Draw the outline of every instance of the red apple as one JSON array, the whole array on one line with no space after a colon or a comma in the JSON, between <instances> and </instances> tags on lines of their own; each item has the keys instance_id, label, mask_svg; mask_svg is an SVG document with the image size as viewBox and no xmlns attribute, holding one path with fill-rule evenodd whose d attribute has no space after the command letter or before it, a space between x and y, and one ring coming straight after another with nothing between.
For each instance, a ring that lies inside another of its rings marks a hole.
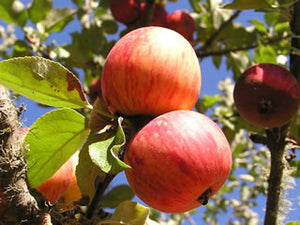
<instances>
[{"instance_id":1,"label":"red apple","mask_svg":"<svg viewBox=\"0 0 300 225\"><path fill-rule=\"evenodd\" d=\"M168 23L167 18L168 14L163 5L159 3L156 3L154 7L154 12L153 10L152 18L149 24L147 25L166 27L168 27ZM148 15L146 13L147 4L146 2L142 2L140 5L141 16L140 16L138 24L143 24L143 25L147 23L147 17Z\"/></svg>"},{"instance_id":2,"label":"red apple","mask_svg":"<svg viewBox=\"0 0 300 225\"><path fill-rule=\"evenodd\" d=\"M141 13L140 10L140 1L138 0L110 0L110 9L112 14L116 21L126 24L130 24L134 22L139 18Z\"/></svg>"},{"instance_id":3,"label":"red apple","mask_svg":"<svg viewBox=\"0 0 300 225\"><path fill-rule=\"evenodd\" d=\"M167 113L157 117L144 126L133 138L126 149L124 160L132 168L125 171L130 186L139 198L151 207L164 212L179 213L190 210L207 203L208 198L216 193L226 180L230 172L232 161L231 150L226 138L219 127L209 118L202 114L193 111L179 110Z\"/></svg>"},{"instance_id":4,"label":"red apple","mask_svg":"<svg viewBox=\"0 0 300 225\"><path fill-rule=\"evenodd\" d=\"M167 18L168 20L168 26L169 28L174 30L179 33L183 36L189 41L193 41L193 35L196 29L196 25L194 19L187 13L181 10L177 10L170 14L169 14Z\"/></svg>"},{"instance_id":5,"label":"red apple","mask_svg":"<svg viewBox=\"0 0 300 225\"><path fill-rule=\"evenodd\" d=\"M97 97L98 97L102 98L101 89L101 79L99 78L95 79L91 82L91 83L89 87L88 95L91 103L92 104L96 101Z\"/></svg>"},{"instance_id":6,"label":"red apple","mask_svg":"<svg viewBox=\"0 0 300 225\"><path fill-rule=\"evenodd\" d=\"M35 189L39 191L47 200L51 202L55 202L61 198L68 188L73 178L73 165L72 158L71 158L58 170L47 180L44 183L37 187Z\"/></svg>"},{"instance_id":7,"label":"red apple","mask_svg":"<svg viewBox=\"0 0 300 225\"><path fill-rule=\"evenodd\" d=\"M300 89L297 81L289 71L281 66L273 64L258 64L250 67L243 72L236 82L233 95L235 104L238 111L243 118L249 122L257 126L266 128L279 127L289 122L295 115L298 109L300 96Z\"/></svg>"},{"instance_id":8,"label":"red apple","mask_svg":"<svg viewBox=\"0 0 300 225\"><path fill-rule=\"evenodd\" d=\"M79 151L78 152L74 154L71 158L73 163L73 173L71 182L69 186L65 192L62 198L63 200L63 208L73 208L74 206L74 204L73 203L80 200L82 196L81 192L77 183L76 170L76 166L78 165L78 161Z\"/></svg>"},{"instance_id":9,"label":"red apple","mask_svg":"<svg viewBox=\"0 0 300 225\"><path fill-rule=\"evenodd\" d=\"M128 115L158 115L167 112L179 109L192 109L198 98L201 86L201 74L198 59L192 47L189 42L175 31L166 28L151 26L136 29L128 33L117 42L110 52L105 63L101 79L102 94L105 102L121 114Z\"/></svg>"}]
</instances>

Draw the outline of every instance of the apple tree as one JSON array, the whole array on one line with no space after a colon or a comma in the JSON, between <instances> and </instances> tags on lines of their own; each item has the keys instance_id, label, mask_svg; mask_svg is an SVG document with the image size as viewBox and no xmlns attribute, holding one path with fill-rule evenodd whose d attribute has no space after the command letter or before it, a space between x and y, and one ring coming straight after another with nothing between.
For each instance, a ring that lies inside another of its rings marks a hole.
<instances>
[{"instance_id":1,"label":"apple tree","mask_svg":"<svg viewBox=\"0 0 300 225\"><path fill-rule=\"evenodd\" d=\"M300 96L299 82L300 78L300 2L293 0L234 0L230 1L212 0L73 0L67 1L45 0L1 0L0 7L0 224L128 224L132 225L155 224L232 224L299 225L300 199L299 188L300 166L299 149L300 137L298 108ZM47 111L27 127L21 120L35 116L29 112ZM215 82L206 82L212 70L220 77ZM26 109L25 98L38 104ZM205 93L209 88L219 90L214 93ZM124 183L114 182L121 179L129 181Z\"/></svg>"}]
</instances>

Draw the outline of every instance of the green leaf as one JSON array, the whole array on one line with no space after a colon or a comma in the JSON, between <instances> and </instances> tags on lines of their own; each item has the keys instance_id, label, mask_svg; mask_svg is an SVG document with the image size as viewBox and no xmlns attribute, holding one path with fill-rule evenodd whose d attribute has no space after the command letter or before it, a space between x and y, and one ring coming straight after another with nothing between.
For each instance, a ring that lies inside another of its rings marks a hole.
<instances>
[{"instance_id":1,"label":"green leaf","mask_svg":"<svg viewBox=\"0 0 300 225\"><path fill-rule=\"evenodd\" d=\"M30 18L31 22L36 23L41 21L45 19L46 15L49 13L52 8L53 2L52 0L33 0L28 10L29 20Z\"/></svg>"},{"instance_id":2,"label":"green leaf","mask_svg":"<svg viewBox=\"0 0 300 225\"><path fill-rule=\"evenodd\" d=\"M43 104L56 107L60 107L79 108L89 106L89 104L86 99L80 82L77 77L59 63L39 57L22 57L18 58L13 58L0 62L0 84L2 84L8 88L30 99Z\"/></svg>"},{"instance_id":3,"label":"green leaf","mask_svg":"<svg viewBox=\"0 0 300 225\"><path fill-rule=\"evenodd\" d=\"M119 118L118 123L118 128L116 133L113 137L106 138L90 145L89 146L89 153L92 160L100 169L106 173L114 175L126 169L130 168L130 166L129 166L119 159L118 156L119 152L124 145L125 143L125 135L121 125L122 119L123 118Z\"/></svg>"},{"instance_id":4,"label":"green leaf","mask_svg":"<svg viewBox=\"0 0 300 225\"><path fill-rule=\"evenodd\" d=\"M254 61L257 63L272 63L276 64L277 62L277 55L274 49L269 45L265 45L261 44L253 51Z\"/></svg>"},{"instance_id":5,"label":"green leaf","mask_svg":"<svg viewBox=\"0 0 300 225\"><path fill-rule=\"evenodd\" d=\"M231 3L227 4L223 6L224 9L228 9L243 10L256 9L254 10L263 9L273 9L273 8L267 1L263 0L235 0Z\"/></svg>"},{"instance_id":6,"label":"green leaf","mask_svg":"<svg viewBox=\"0 0 300 225\"><path fill-rule=\"evenodd\" d=\"M111 190L105 195L103 197L100 203L100 205L104 208L116 208L120 203L121 202L125 201L130 200L134 197L135 194L134 193L128 185L120 185L115 187Z\"/></svg>"},{"instance_id":7,"label":"green leaf","mask_svg":"<svg viewBox=\"0 0 300 225\"><path fill-rule=\"evenodd\" d=\"M62 31L67 24L71 21L72 21L74 14L75 16L76 10L69 8L59 8L57 9L53 9L47 14L45 19L37 24L39 25L37 26L43 27L45 31L46 31L49 33L54 32L58 32Z\"/></svg>"},{"instance_id":8,"label":"green leaf","mask_svg":"<svg viewBox=\"0 0 300 225\"><path fill-rule=\"evenodd\" d=\"M99 139L98 135L93 137L89 137L88 141L84 145L81 150L79 154L79 161L78 165L76 169L77 182L83 196L89 196L89 199L92 200L96 190L95 187L95 182L96 178L99 182L102 182L105 178L107 174L106 174L95 165L92 161L89 154L88 147L88 145ZM108 134L104 133L100 135L106 135Z\"/></svg>"},{"instance_id":9,"label":"green leaf","mask_svg":"<svg viewBox=\"0 0 300 225\"><path fill-rule=\"evenodd\" d=\"M24 143L29 146L30 150L25 152L28 168L28 179L31 187L35 187L41 184L54 174L75 152L79 150L85 141L90 131L85 126L86 122L84 117L77 112L71 109L58 109L49 112L42 116L31 126L29 131L25 138Z\"/></svg>"},{"instance_id":10,"label":"green leaf","mask_svg":"<svg viewBox=\"0 0 300 225\"><path fill-rule=\"evenodd\" d=\"M201 9L199 5L199 0L189 0L189 2L193 10L194 11L198 13L202 12L201 11Z\"/></svg>"},{"instance_id":11,"label":"green leaf","mask_svg":"<svg viewBox=\"0 0 300 225\"><path fill-rule=\"evenodd\" d=\"M258 20L254 19L256 20L250 20L249 22L253 24L258 31L262 33L268 33L268 31L265 25L262 21Z\"/></svg>"},{"instance_id":12,"label":"green leaf","mask_svg":"<svg viewBox=\"0 0 300 225\"><path fill-rule=\"evenodd\" d=\"M298 177L299 179L300 175L300 160L294 160L290 163L292 167L295 167L295 170L292 175L295 177Z\"/></svg>"},{"instance_id":13,"label":"green leaf","mask_svg":"<svg viewBox=\"0 0 300 225\"><path fill-rule=\"evenodd\" d=\"M292 222L288 222L284 225L300 225L300 222L298 221L290 221Z\"/></svg>"},{"instance_id":14,"label":"green leaf","mask_svg":"<svg viewBox=\"0 0 300 225\"><path fill-rule=\"evenodd\" d=\"M22 27L25 25L27 18L27 12L24 5L21 1L17 0L1 0L0 3L0 19L7 23L12 23Z\"/></svg>"},{"instance_id":15,"label":"green leaf","mask_svg":"<svg viewBox=\"0 0 300 225\"><path fill-rule=\"evenodd\" d=\"M140 225L144 225L149 215L149 208L146 207L139 204L135 202L127 201L123 201L125 202L120 203L116 209L114 213L107 223L110 224L121 224Z\"/></svg>"}]
</instances>

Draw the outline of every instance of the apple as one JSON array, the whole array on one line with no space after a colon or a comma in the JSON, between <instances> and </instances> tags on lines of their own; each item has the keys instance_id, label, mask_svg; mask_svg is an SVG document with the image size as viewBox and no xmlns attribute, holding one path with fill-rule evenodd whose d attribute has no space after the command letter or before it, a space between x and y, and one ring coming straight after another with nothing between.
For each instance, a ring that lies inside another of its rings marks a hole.
<instances>
[{"instance_id":1,"label":"apple","mask_svg":"<svg viewBox=\"0 0 300 225\"><path fill-rule=\"evenodd\" d=\"M141 13L140 10L140 1L138 0L110 0L110 8L112 15L116 21L128 25L134 22L139 18Z\"/></svg>"},{"instance_id":2,"label":"apple","mask_svg":"<svg viewBox=\"0 0 300 225\"><path fill-rule=\"evenodd\" d=\"M68 188L72 181L73 177L73 164L72 159L71 157L68 161L63 164L61 168L60 168L48 179L42 184L39 186L34 188L38 191L49 201L53 203L60 199L64 194Z\"/></svg>"},{"instance_id":3,"label":"apple","mask_svg":"<svg viewBox=\"0 0 300 225\"><path fill-rule=\"evenodd\" d=\"M167 18L168 14L166 10L165 9L164 5L163 5L159 3L155 3L151 21L148 22L151 22L147 25L166 27L168 27L168 23ZM138 24L140 24L145 25L147 22L147 13L146 8L147 10L147 4L146 2L142 2L140 5L141 16L140 17L138 20Z\"/></svg>"},{"instance_id":4,"label":"apple","mask_svg":"<svg viewBox=\"0 0 300 225\"><path fill-rule=\"evenodd\" d=\"M68 208L70 209L74 207L74 202L78 201L82 198L82 194L77 183L76 170L77 164L78 166L79 155L79 151L78 151L71 157L73 164L73 173L71 182L69 186L63 195L62 200L63 198L63 208L67 209Z\"/></svg>"},{"instance_id":5,"label":"apple","mask_svg":"<svg viewBox=\"0 0 300 225\"><path fill-rule=\"evenodd\" d=\"M114 46L109 53L103 68L101 79L101 88L104 101L117 112L123 115L159 115L171 111L179 109L192 109L197 101L200 92L201 84L201 75L199 62L194 50L188 41L175 31L166 28L154 26L149 26L136 29L128 33L119 40Z\"/></svg>"},{"instance_id":6,"label":"apple","mask_svg":"<svg viewBox=\"0 0 300 225\"><path fill-rule=\"evenodd\" d=\"M279 127L289 122L296 114L299 106L300 92L299 86L297 81L293 75L288 70L281 66L274 64L262 63L264 64L257 64L250 67L243 72L236 82L233 95L235 104L238 111L241 116L250 123L259 127L268 128Z\"/></svg>"},{"instance_id":7,"label":"apple","mask_svg":"<svg viewBox=\"0 0 300 225\"><path fill-rule=\"evenodd\" d=\"M92 103L93 105L96 100L98 96L99 97L101 98L102 94L101 93L101 79L99 78L97 78L93 80L90 84L88 94L90 101L91 105Z\"/></svg>"},{"instance_id":8,"label":"apple","mask_svg":"<svg viewBox=\"0 0 300 225\"><path fill-rule=\"evenodd\" d=\"M193 35L196 29L196 25L194 19L187 13L181 10L177 10L167 16L168 22L168 26L169 28L174 30L179 33L183 36L189 41L193 41Z\"/></svg>"},{"instance_id":9,"label":"apple","mask_svg":"<svg viewBox=\"0 0 300 225\"><path fill-rule=\"evenodd\" d=\"M204 115L193 111L183 110L178 110L163 114L152 120L141 129L131 140L125 152L124 158L124 162L132 167L125 171L128 182L131 187L137 196L149 206L161 211L171 213L180 213L190 210L207 203L209 197L215 194L225 182L230 172L232 163L231 149L225 136L221 130L211 119Z\"/></svg>"}]
</instances>

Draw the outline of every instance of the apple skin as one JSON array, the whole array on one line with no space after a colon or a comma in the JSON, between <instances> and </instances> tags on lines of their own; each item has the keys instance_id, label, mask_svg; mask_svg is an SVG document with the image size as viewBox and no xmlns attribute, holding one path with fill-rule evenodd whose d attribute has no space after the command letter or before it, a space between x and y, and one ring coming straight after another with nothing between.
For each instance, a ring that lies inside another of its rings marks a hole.
<instances>
[{"instance_id":1,"label":"apple skin","mask_svg":"<svg viewBox=\"0 0 300 225\"><path fill-rule=\"evenodd\" d=\"M171 111L181 109L192 109L197 101L200 92L201 84L201 75L199 62L194 50L188 41L175 31L165 28L153 26L149 26L136 29L128 33L117 42L110 52L105 62L101 79L101 88L103 97L105 102L119 113L125 115L159 115Z\"/></svg>"},{"instance_id":2,"label":"apple skin","mask_svg":"<svg viewBox=\"0 0 300 225\"><path fill-rule=\"evenodd\" d=\"M82 194L79 187L77 183L76 170L77 164L78 166L79 155L79 151L78 151L71 157L73 165L73 170L72 179L70 184L64 194L62 198L63 200L63 208L65 209L69 208L70 209L74 208L74 204L72 204L76 201L78 201L82 198Z\"/></svg>"},{"instance_id":3,"label":"apple skin","mask_svg":"<svg viewBox=\"0 0 300 225\"><path fill-rule=\"evenodd\" d=\"M141 13L140 8L140 1L138 0L110 0L110 9L113 16L115 20L121 23L128 25L134 22L139 18Z\"/></svg>"},{"instance_id":4,"label":"apple skin","mask_svg":"<svg viewBox=\"0 0 300 225\"><path fill-rule=\"evenodd\" d=\"M193 35L196 29L196 25L194 19L187 13L181 10L175 10L171 15L170 13L167 17L168 21L168 26L169 28L174 30L179 33L183 36L189 41L192 42L194 38L193 39Z\"/></svg>"},{"instance_id":5,"label":"apple skin","mask_svg":"<svg viewBox=\"0 0 300 225\"><path fill-rule=\"evenodd\" d=\"M204 115L193 111L183 110L177 110L159 116L154 119L144 126L133 138L130 142L125 152L124 162L132 167L125 171L129 184L138 197L151 207L164 212L173 213L181 213L196 208L202 204L196 200L211 187L211 192L208 197L214 195L217 191L225 182L230 172L232 163L232 159L230 147L226 138L221 130L211 119Z\"/></svg>"},{"instance_id":6,"label":"apple skin","mask_svg":"<svg viewBox=\"0 0 300 225\"><path fill-rule=\"evenodd\" d=\"M298 83L294 77L288 70L281 66L273 64L264 63L262 64L257 64L250 67L243 72L236 82L233 95L236 107L241 116L250 123L259 127L270 128L279 127L287 123L296 115L299 105L300 95L300 91Z\"/></svg>"},{"instance_id":7,"label":"apple skin","mask_svg":"<svg viewBox=\"0 0 300 225\"><path fill-rule=\"evenodd\" d=\"M168 25L168 19L167 21L168 14L165 8L162 4L156 3L154 6L154 10L153 12L152 19L148 25L155 26L166 27L167 29ZM140 24L145 25L147 21L146 22L147 17L146 12L147 4L146 2L142 2L140 5L141 16L140 17L138 20L138 25Z\"/></svg>"},{"instance_id":8,"label":"apple skin","mask_svg":"<svg viewBox=\"0 0 300 225\"><path fill-rule=\"evenodd\" d=\"M63 164L61 168L56 171L53 175L42 184L39 186L34 188L38 191L49 201L53 203L60 199L66 191L71 183L73 178L73 165L72 158L69 159Z\"/></svg>"},{"instance_id":9,"label":"apple skin","mask_svg":"<svg viewBox=\"0 0 300 225\"><path fill-rule=\"evenodd\" d=\"M91 105L92 103L93 105L96 100L98 96L99 97L102 98L101 89L101 79L99 78L97 78L93 80L90 84L88 94L90 101Z\"/></svg>"}]
</instances>

